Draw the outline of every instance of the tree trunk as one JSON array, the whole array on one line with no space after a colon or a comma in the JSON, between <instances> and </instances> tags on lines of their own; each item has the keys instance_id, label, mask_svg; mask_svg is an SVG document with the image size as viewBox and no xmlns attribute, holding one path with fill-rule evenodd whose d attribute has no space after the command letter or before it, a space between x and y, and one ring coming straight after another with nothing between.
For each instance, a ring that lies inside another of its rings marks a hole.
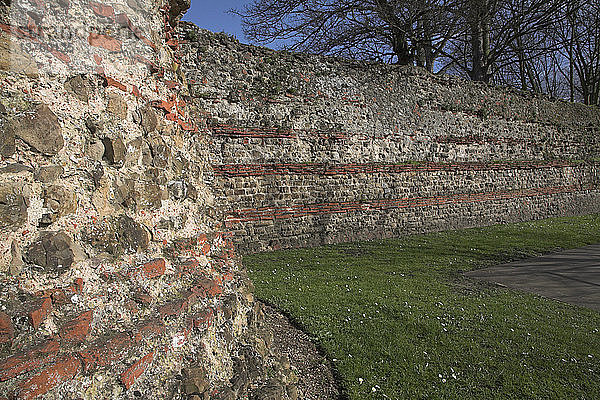
<instances>
[{"instance_id":1,"label":"tree trunk","mask_svg":"<svg viewBox=\"0 0 600 400\"><path fill-rule=\"evenodd\" d=\"M423 20L424 19L420 18L417 23L417 32L419 41L416 47L416 62L417 66L422 67L426 67L426 55L425 40L426 36L424 26Z\"/></svg>"},{"instance_id":2,"label":"tree trunk","mask_svg":"<svg viewBox=\"0 0 600 400\"><path fill-rule=\"evenodd\" d=\"M489 83L491 78L490 71L490 32L489 19L487 7L487 2L474 1L471 16L470 26L472 58L472 68L470 72L471 80Z\"/></svg>"},{"instance_id":3,"label":"tree trunk","mask_svg":"<svg viewBox=\"0 0 600 400\"><path fill-rule=\"evenodd\" d=\"M402 65L412 65L413 61L413 57L410 51L409 45L405 35L400 29L393 28L393 38L392 42L393 50L397 58L397 64Z\"/></svg>"},{"instance_id":4,"label":"tree trunk","mask_svg":"<svg viewBox=\"0 0 600 400\"><path fill-rule=\"evenodd\" d=\"M489 82L490 78L488 71L489 67L488 63L489 47L489 40L486 40L485 31L482 26L482 21L477 21L471 24L471 36L472 58L472 68L470 74L471 79L475 81Z\"/></svg>"},{"instance_id":5,"label":"tree trunk","mask_svg":"<svg viewBox=\"0 0 600 400\"><path fill-rule=\"evenodd\" d=\"M574 102L575 91L574 74L574 65L575 61L574 56L575 25L575 16L572 14L574 9L574 3L575 2L571 1L568 3L569 7L567 10L567 20L570 25L570 36L568 46L569 70L569 79L570 101Z\"/></svg>"}]
</instances>

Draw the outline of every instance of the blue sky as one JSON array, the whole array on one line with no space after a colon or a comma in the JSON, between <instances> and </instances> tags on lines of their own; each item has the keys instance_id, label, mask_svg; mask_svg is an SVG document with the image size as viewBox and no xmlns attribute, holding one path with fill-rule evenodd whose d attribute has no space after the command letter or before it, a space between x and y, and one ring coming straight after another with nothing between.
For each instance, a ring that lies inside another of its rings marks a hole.
<instances>
[{"instance_id":1,"label":"blue sky","mask_svg":"<svg viewBox=\"0 0 600 400\"><path fill-rule=\"evenodd\" d=\"M233 35L241 42L246 43L248 42L243 35L241 25L241 18L236 15L232 15L226 12L233 8L242 9L245 4L250 4L253 0L192 0L190 8L182 19L194 23L200 27L215 32L225 32Z\"/></svg>"}]
</instances>

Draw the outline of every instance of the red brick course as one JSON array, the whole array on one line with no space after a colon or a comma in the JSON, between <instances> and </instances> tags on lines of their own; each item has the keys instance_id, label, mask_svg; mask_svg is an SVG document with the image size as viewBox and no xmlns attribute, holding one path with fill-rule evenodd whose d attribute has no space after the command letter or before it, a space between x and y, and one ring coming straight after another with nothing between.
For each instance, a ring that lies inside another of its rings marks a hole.
<instances>
[{"instance_id":1,"label":"red brick course","mask_svg":"<svg viewBox=\"0 0 600 400\"><path fill-rule=\"evenodd\" d=\"M99 368L109 366L121 359L122 355L133 346L133 341L128 333L117 333L106 339L102 339L95 342L87 349L77 352L83 361L83 372L88 373L93 372Z\"/></svg>"},{"instance_id":2,"label":"red brick course","mask_svg":"<svg viewBox=\"0 0 600 400\"><path fill-rule=\"evenodd\" d=\"M151 352L135 363L131 366L124 372L121 375L121 381L127 390L128 390L143 373L152 362L154 358L154 352Z\"/></svg>"},{"instance_id":3,"label":"red brick course","mask_svg":"<svg viewBox=\"0 0 600 400\"><path fill-rule=\"evenodd\" d=\"M258 209L252 209L232 210L226 218L226 226L230 227L237 224L252 221L275 220L301 217L311 215L339 214L343 213L391 209L396 208L407 208L433 206L437 206L451 204L472 203L495 200L503 200L543 196L565 193L573 193L593 188L571 185L566 186L551 187L506 191L484 192L431 197L422 197L391 199L381 199L359 202L338 202L298 205L286 207L266 207Z\"/></svg>"},{"instance_id":4,"label":"red brick course","mask_svg":"<svg viewBox=\"0 0 600 400\"><path fill-rule=\"evenodd\" d=\"M24 352L13 355L0 363L0 381L5 381L19 375L36 369L54 360L58 354L60 345L57 340L49 340Z\"/></svg>"},{"instance_id":5,"label":"red brick course","mask_svg":"<svg viewBox=\"0 0 600 400\"><path fill-rule=\"evenodd\" d=\"M71 343L82 342L87 337L90 331L92 318L93 318L93 310L89 310L81 314L77 317L69 321L61 327L59 334L62 339L67 342L73 342Z\"/></svg>"},{"instance_id":6,"label":"red brick course","mask_svg":"<svg viewBox=\"0 0 600 400\"><path fill-rule=\"evenodd\" d=\"M10 343L14 337L14 333L15 333L13 324L10 316L5 313L0 311L0 344L6 343Z\"/></svg>"},{"instance_id":7,"label":"red brick course","mask_svg":"<svg viewBox=\"0 0 600 400\"><path fill-rule=\"evenodd\" d=\"M28 305L29 310L28 315L31 324L36 330L42 322L43 322L50 312L52 307L52 300L48 297L44 297L46 298L36 299L31 301Z\"/></svg>"},{"instance_id":8,"label":"red brick course","mask_svg":"<svg viewBox=\"0 0 600 400\"><path fill-rule=\"evenodd\" d=\"M80 372L81 366L80 360L75 355L65 355L55 362L44 368L41 372L22 382L18 386L17 392L15 394L15 398L21 400L27 400L35 398L46 393L53 388L63 383L71 380Z\"/></svg>"}]
</instances>

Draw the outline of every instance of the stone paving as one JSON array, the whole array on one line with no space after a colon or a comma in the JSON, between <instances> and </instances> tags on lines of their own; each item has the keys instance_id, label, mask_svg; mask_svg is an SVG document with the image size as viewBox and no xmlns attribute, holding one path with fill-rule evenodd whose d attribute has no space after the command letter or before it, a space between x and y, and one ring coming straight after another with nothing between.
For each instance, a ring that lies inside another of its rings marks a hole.
<instances>
[{"instance_id":1,"label":"stone paving","mask_svg":"<svg viewBox=\"0 0 600 400\"><path fill-rule=\"evenodd\" d=\"M467 276L500 284L510 288L531 292L550 298L600 311L600 243L584 247L524 260L466 273Z\"/></svg>"}]
</instances>

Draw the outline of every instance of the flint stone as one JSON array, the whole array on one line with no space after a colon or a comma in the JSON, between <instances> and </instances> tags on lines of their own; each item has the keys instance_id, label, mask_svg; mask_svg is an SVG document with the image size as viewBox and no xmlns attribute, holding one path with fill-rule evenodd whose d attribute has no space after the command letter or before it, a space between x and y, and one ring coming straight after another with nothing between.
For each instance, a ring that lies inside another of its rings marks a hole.
<instances>
[{"instance_id":1,"label":"flint stone","mask_svg":"<svg viewBox=\"0 0 600 400\"><path fill-rule=\"evenodd\" d=\"M33 172L33 169L30 167L22 164L16 163L12 163L14 164L8 164L7 166L0 168L0 174L17 174L23 172Z\"/></svg>"},{"instance_id":2,"label":"flint stone","mask_svg":"<svg viewBox=\"0 0 600 400\"><path fill-rule=\"evenodd\" d=\"M284 389L281 383L275 380L271 379L263 386L254 392L253 399L270 400L284 400Z\"/></svg>"},{"instance_id":3,"label":"flint stone","mask_svg":"<svg viewBox=\"0 0 600 400\"><path fill-rule=\"evenodd\" d=\"M56 116L45 104L38 106L35 112L15 119L9 123L8 130L16 137L21 139L31 147L35 151L50 156L55 155L64 147L64 140L62 136L62 129Z\"/></svg>"},{"instance_id":4,"label":"flint stone","mask_svg":"<svg viewBox=\"0 0 600 400\"><path fill-rule=\"evenodd\" d=\"M91 169L90 174L94 182L94 184L96 188L99 186L101 178L104 176L104 169L101 163L97 162L94 166L92 170Z\"/></svg>"},{"instance_id":5,"label":"flint stone","mask_svg":"<svg viewBox=\"0 0 600 400\"><path fill-rule=\"evenodd\" d=\"M145 250L148 246L149 242L149 236L146 230L139 224L131 218L125 215L118 217L112 217L92 226L84 232L84 236L85 240L98 250L106 252L114 256L124 252L129 253Z\"/></svg>"},{"instance_id":6,"label":"flint stone","mask_svg":"<svg viewBox=\"0 0 600 400\"><path fill-rule=\"evenodd\" d=\"M4 157L9 157L14 154L16 149L15 144L15 138L14 134L11 130L7 129L2 129L0 126L0 155Z\"/></svg>"},{"instance_id":7,"label":"flint stone","mask_svg":"<svg viewBox=\"0 0 600 400\"><path fill-rule=\"evenodd\" d=\"M25 256L25 260L29 263L41 266L45 272L56 272L60 274L68 270L74 261L73 243L69 236L62 232L47 232L41 232L39 238L27 247Z\"/></svg>"},{"instance_id":8,"label":"flint stone","mask_svg":"<svg viewBox=\"0 0 600 400\"><path fill-rule=\"evenodd\" d=\"M187 186L186 182L182 181L169 181L167 185L168 190L171 198L178 199L176 200L181 200L185 198L187 194Z\"/></svg>"},{"instance_id":9,"label":"flint stone","mask_svg":"<svg viewBox=\"0 0 600 400\"><path fill-rule=\"evenodd\" d=\"M128 216L122 215L124 216L119 217L118 224L118 229L119 241L126 252L135 252L146 249L149 243L149 237L147 231L138 223Z\"/></svg>"},{"instance_id":10,"label":"flint stone","mask_svg":"<svg viewBox=\"0 0 600 400\"><path fill-rule=\"evenodd\" d=\"M169 0L169 22L173 27L179 19L191 5L191 0Z\"/></svg>"},{"instance_id":11,"label":"flint stone","mask_svg":"<svg viewBox=\"0 0 600 400\"><path fill-rule=\"evenodd\" d=\"M59 165L51 165L49 166L43 166L38 169L34 175L34 179L43 183L52 183L59 179L64 172L64 168Z\"/></svg>"},{"instance_id":12,"label":"flint stone","mask_svg":"<svg viewBox=\"0 0 600 400\"><path fill-rule=\"evenodd\" d=\"M110 164L119 167L121 166L125 158L125 153L126 149L122 139L119 137L113 140L106 138L102 140L104 147L104 152L103 159L107 161Z\"/></svg>"},{"instance_id":13,"label":"flint stone","mask_svg":"<svg viewBox=\"0 0 600 400\"><path fill-rule=\"evenodd\" d=\"M37 65L33 58L32 58L21 49L20 45L7 34L3 32L0 32L0 70L9 71L25 74L30 77L37 77L39 73Z\"/></svg>"},{"instance_id":14,"label":"flint stone","mask_svg":"<svg viewBox=\"0 0 600 400\"><path fill-rule=\"evenodd\" d=\"M160 208L162 204L162 200L164 200L168 197L166 192L161 189L160 186L152 183L145 184L136 194L139 196L137 203L138 206L143 209L156 209Z\"/></svg>"},{"instance_id":15,"label":"flint stone","mask_svg":"<svg viewBox=\"0 0 600 400\"><path fill-rule=\"evenodd\" d=\"M110 93L108 96L107 112L113 114L120 120L124 120L127 116L127 105L125 101L122 96L118 95L119 94Z\"/></svg>"},{"instance_id":16,"label":"flint stone","mask_svg":"<svg viewBox=\"0 0 600 400\"><path fill-rule=\"evenodd\" d=\"M76 98L85 103L89 102L90 88L90 83L89 78L83 75L77 75L65 81L65 88L73 94Z\"/></svg>"},{"instance_id":17,"label":"flint stone","mask_svg":"<svg viewBox=\"0 0 600 400\"><path fill-rule=\"evenodd\" d=\"M155 131L157 126L157 119L156 114L150 106L146 106L139 111L141 120L141 124L143 128L146 133L151 133Z\"/></svg>"},{"instance_id":18,"label":"flint stone","mask_svg":"<svg viewBox=\"0 0 600 400\"><path fill-rule=\"evenodd\" d=\"M153 136L149 141L149 143L153 157L152 162L155 167L160 168L164 168L167 166L171 153L169 148L164 141L160 136Z\"/></svg>"},{"instance_id":19,"label":"flint stone","mask_svg":"<svg viewBox=\"0 0 600 400\"><path fill-rule=\"evenodd\" d=\"M56 219L75 212L77 208L76 194L72 191L70 191L61 186L54 185L44 189L44 206L52 211Z\"/></svg>"},{"instance_id":20,"label":"flint stone","mask_svg":"<svg viewBox=\"0 0 600 400\"><path fill-rule=\"evenodd\" d=\"M89 118L85 120L85 123L86 127L91 134L91 135L95 136L101 132L104 128L103 123L99 121L94 121L93 119Z\"/></svg>"},{"instance_id":21,"label":"flint stone","mask_svg":"<svg viewBox=\"0 0 600 400\"><path fill-rule=\"evenodd\" d=\"M21 250L18 244L14 240L11 245L11 261L9 267L9 273L14 276L19 275L22 270L24 266L24 262L23 262Z\"/></svg>"},{"instance_id":22,"label":"flint stone","mask_svg":"<svg viewBox=\"0 0 600 400\"><path fill-rule=\"evenodd\" d=\"M22 226L26 222L28 214L27 213L27 201L17 190L14 186L6 186L0 187L0 228L10 228L11 230L15 230Z\"/></svg>"}]
</instances>

